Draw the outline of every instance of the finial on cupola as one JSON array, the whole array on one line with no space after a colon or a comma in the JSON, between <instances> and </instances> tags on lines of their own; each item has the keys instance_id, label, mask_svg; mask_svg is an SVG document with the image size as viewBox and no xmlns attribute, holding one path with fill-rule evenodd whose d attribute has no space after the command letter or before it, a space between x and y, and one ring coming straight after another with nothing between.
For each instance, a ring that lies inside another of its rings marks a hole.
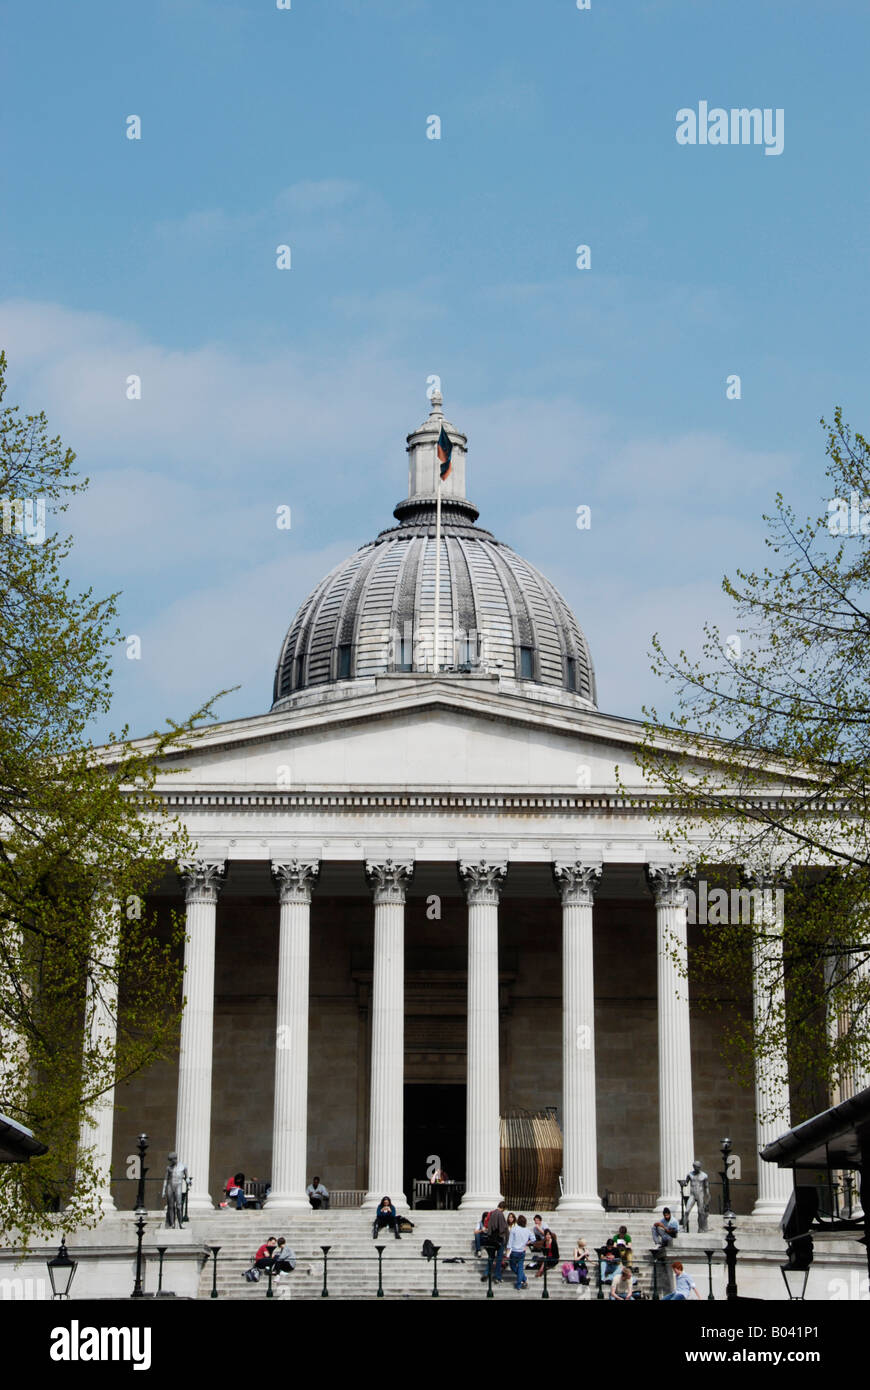
<instances>
[{"instance_id":1,"label":"finial on cupola","mask_svg":"<svg viewBox=\"0 0 870 1390\"><path fill-rule=\"evenodd\" d=\"M442 415L443 396L439 388L435 388L432 392L430 399L430 416Z\"/></svg>"}]
</instances>

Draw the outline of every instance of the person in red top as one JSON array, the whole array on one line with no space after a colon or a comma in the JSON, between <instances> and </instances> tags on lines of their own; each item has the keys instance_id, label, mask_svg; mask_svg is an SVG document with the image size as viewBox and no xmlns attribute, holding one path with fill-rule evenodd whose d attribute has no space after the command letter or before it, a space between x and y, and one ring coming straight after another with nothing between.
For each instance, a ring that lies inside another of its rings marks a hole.
<instances>
[{"instance_id":1,"label":"person in red top","mask_svg":"<svg viewBox=\"0 0 870 1390\"><path fill-rule=\"evenodd\" d=\"M246 1205L246 1200L244 1190L244 1183L245 1179L243 1173L238 1173L227 1181L225 1192L228 1200L235 1198L237 1209L245 1209Z\"/></svg>"},{"instance_id":2,"label":"person in red top","mask_svg":"<svg viewBox=\"0 0 870 1390\"><path fill-rule=\"evenodd\" d=\"M262 1269L266 1269L273 1264L277 1247L277 1241L274 1236L270 1236L266 1242L257 1250L254 1259L255 1268Z\"/></svg>"}]
</instances>

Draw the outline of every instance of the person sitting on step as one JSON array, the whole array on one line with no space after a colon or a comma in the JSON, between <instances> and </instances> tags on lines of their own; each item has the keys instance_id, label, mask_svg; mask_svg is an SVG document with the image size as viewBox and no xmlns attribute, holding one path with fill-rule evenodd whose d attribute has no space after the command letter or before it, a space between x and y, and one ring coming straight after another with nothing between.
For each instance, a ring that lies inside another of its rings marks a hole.
<instances>
[{"instance_id":1,"label":"person sitting on step","mask_svg":"<svg viewBox=\"0 0 870 1390\"><path fill-rule=\"evenodd\" d=\"M396 1209L389 1196L384 1196L376 1212L372 1230L373 1239L377 1239L382 1228L386 1226L393 1230L396 1239L400 1239L399 1219Z\"/></svg>"}]
</instances>

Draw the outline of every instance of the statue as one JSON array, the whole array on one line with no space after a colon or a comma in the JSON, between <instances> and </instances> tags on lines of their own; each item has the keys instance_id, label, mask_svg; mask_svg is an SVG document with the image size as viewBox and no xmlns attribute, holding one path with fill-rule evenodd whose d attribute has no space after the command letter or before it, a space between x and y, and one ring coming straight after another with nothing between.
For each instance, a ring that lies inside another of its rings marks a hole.
<instances>
[{"instance_id":1,"label":"statue","mask_svg":"<svg viewBox=\"0 0 870 1390\"><path fill-rule=\"evenodd\" d=\"M689 1197L685 1207L684 1226L687 1233L689 1229L689 1216L693 1206L697 1207L698 1231L703 1232L707 1231L707 1226L710 1202L710 1192L708 1175L703 1171L700 1160L695 1159L693 1163L692 1169L685 1180L689 1187Z\"/></svg>"},{"instance_id":2,"label":"statue","mask_svg":"<svg viewBox=\"0 0 870 1390\"><path fill-rule=\"evenodd\" d=\"M186 1165L179 1162L177 1153L173 1152L168 1155L167 1167L162 1190L162 1199L166 1199L166 1227L181 1226L183 1218L182 1202L188 1174Z\"/></svg>"}]
</instances>

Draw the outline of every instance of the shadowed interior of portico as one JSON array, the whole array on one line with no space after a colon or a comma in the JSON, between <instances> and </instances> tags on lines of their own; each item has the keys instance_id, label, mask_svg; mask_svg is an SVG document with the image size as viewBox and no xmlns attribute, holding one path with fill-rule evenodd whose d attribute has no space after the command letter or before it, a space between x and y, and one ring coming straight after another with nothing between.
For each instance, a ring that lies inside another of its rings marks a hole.
<instances>
[{"instance_id":1,"label":"shadowed interior of portico","mask_svg":"<svg viewBox=\"0 0 870 1390\"><path fill-rule=\"evenodd\" d=\"M600 1192L653 1191L658 1187L658 1076L655 907L639 864L606 866L594 906L595 1058ZM333 1189L367 1189L370 1091L373 910L362 862L324 861L311 906L308 1089L308 1169ZM217 905L209 1193L216 1203L228 1177L238 1169L263 1182L271 1178L278 962L278 904L268 862L230 862ZM468 920L455 863L417 864L405 904L404 1183L425 1176L426 1155L437 1153L451 1178L464 1176ZM499 908L499 1105L537 1111L553 1106L561 1122L563 1041L561 909L548 864L510 864ZM738 1210L751 1208L755 1190L753 1097L728 1079L721 1056L717 1016L697 1008L690 983L695 1146L714 1177L721 1138L728 1132L743 1166L732 1193ZM114 1137L113 1192L118 1206L132 1207L134 1183L124 1179L136 1133L145 1128L158 1156L175 1147L177 1070L168 1062L120 1087ZM438 1090L451 1098L431 1112L455 1151L426 1138L424 1096ZM167 873L152 902L162 912L185 909L178 875Z\"/></svg>"}]
</instances>

